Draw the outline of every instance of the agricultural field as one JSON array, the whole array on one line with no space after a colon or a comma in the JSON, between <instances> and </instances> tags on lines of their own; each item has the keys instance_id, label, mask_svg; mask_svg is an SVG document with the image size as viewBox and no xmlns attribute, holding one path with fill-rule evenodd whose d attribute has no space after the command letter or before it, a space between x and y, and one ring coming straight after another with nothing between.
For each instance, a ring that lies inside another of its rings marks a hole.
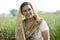
<instances>
[{"instance_id":1,"label":"agricultural field","mask_svg":"<svg viewBox=\"0 0 60 40\"><path fill-rule=\"evenodd\" d=\"M15 26L16 22L16 17L10 16L0 16L0 40L10 40L14 39L15 35L15 28L16 24Z\"/></svg>"},{"instance_id":2,"label":"agricultural field","mask_svg":"<svg viewBox=\"0 0 60 40\"><path fill-rule=\"evenodd\" d=\"M0 16L0 40L15 40L15 32L16 22L16 18L18 17L14 16ZM48 14L39 14L39 16L45 19L49 27L50 37L51 40L60 40L60 14L59 13L55 14L50 14L52 13Z\"/></svg>"}]
</instances>

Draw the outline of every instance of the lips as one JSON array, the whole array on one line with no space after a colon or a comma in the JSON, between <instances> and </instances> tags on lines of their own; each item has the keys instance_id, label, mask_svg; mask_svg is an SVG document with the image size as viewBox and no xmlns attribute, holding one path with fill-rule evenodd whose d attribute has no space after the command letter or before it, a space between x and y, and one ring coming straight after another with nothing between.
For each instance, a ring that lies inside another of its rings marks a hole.
<instances>
[{"instance_id":1,"label":"lips","mask_svg":"<svg viewBox=\"0 0 60 40\"><path fill-rule=\"evenodd\" d=\"M28 17L32 15L29 13L25 15L28 16Z\"/></svg>"}]
</instances>

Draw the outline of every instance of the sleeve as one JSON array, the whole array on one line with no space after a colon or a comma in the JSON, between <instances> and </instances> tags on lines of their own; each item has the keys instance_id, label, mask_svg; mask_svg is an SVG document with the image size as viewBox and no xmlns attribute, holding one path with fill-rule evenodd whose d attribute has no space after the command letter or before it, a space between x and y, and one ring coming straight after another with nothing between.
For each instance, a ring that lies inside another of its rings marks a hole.
<instances>
[{"instance_id":1,"label":"sleeve","mask_svg":"<svg viewBox=\"0 0 60 40\"><path fill-rule=\"evenodd\" d=\"M43 19L40 25L40 29L42 32L46 30L49 30L48 26L45 20Z\"/></svg>"}]
</instances>

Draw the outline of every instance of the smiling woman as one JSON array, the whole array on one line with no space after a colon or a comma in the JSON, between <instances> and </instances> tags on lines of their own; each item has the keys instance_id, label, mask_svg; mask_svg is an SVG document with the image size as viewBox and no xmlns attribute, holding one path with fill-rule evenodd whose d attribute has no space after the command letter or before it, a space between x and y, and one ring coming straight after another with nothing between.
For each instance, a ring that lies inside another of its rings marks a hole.
<instances>
[{"instance_id":1,"label":"smiling woman","mask_svg":"<svg viewBox=\"0 0 60 40\"><path fill-rule=\"evenodd\" d=\"M18 17L17 17L16 30L16 40L50 40L49 35L49 29L47 24L45 20L39 17L38 15L34 10L30 2L23 2L20 7L19 10Z\"/></svg>"}]
</instances>

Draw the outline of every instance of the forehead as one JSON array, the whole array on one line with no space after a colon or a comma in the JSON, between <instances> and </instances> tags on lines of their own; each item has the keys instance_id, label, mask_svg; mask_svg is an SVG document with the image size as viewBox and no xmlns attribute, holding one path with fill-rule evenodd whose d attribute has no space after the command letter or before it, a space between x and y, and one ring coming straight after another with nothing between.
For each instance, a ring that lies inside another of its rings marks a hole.
<instances>
[{"instance_id":1,"label":"forehead","mask_svg":"<svg viewBox=\"0 0 60 40\"><path fill-rule=\"evenodd\" d=\"M27 5L23 7L22 10L27 10L29 7L31 10L31 6L29 5Z\"/></svg>"}]
</instances>

